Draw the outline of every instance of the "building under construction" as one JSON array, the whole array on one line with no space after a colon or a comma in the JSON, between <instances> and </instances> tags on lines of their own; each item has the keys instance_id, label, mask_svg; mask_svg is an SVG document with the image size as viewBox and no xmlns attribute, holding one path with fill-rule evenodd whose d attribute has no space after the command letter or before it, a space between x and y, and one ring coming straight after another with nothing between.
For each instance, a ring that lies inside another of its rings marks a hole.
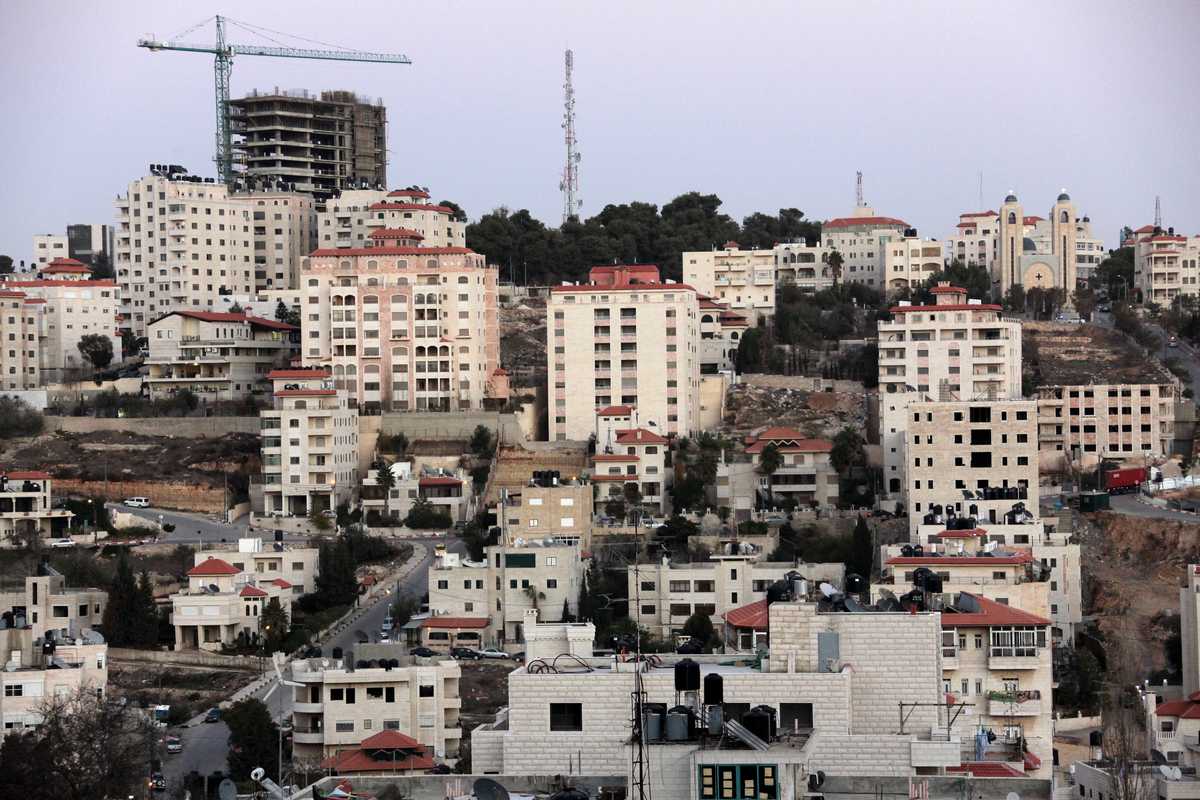
<instances>
[{"instance_id":1,"label":"building under construction","mask_svg":"<svg viewBox=\"0 0 1200 800\"><path fill-rule=\"evenodd\" d=\"M275 91L254 92L243 98L229 101L230 125L234 136L233 149L239 177L250 187L275 187L286 183L295 191L326 199L344 189L386 187L386 110L381 101L371 101L348 91L324 91L318 96L305 91Z\"/></svg>"}]
</instances>

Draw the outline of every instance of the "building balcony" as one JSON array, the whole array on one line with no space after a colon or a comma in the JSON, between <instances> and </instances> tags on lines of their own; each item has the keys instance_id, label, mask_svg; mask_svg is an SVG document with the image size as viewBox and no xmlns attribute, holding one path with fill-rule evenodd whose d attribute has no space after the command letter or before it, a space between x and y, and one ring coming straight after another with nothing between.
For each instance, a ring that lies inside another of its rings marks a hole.
<instances>
[{"instance_id":1,"label":"building balcony","mask_svg":"<svg viewBox=\"0 0 1200 800\"><path fill-rule=\"evenodd\" d=\"M324 733L320 730L314 730L295 728L293 731L293 743L302 744L323 745L324 741Z\"/></svg>"},{"instance_id":2,"label":"building balcony","mask_svg":"<svg viewBox=\"0 0 1200 800\"><path fill-rule=\"evenodd\" d=\"M297 702L293 702L293 711L296 713L303 713L322 714L324 707L323 702Z\"/></svg>"},{"instance_id":3,"label":"building balcony","mask_svg":"<svg viewBox=\"0 0 1200 800\"><path fill-rule=\"evenodd\" d=\"M992 648L988 660L988 668L994 670L1030 670L1039 668L1043 662L1039 652L1033 648L1006 648Z\"/></svg>"},{"instance_id":4,"label":"building balcony","mask_svg":"<svg viewBox=\"0 0 1200 800\"><path fill-rule=\"evenodd\" d=\"M993 717L1018 716L1039 716L1042 712L1042 702L1039 691L1019 691L1013 693L993 692L989 693L988 702L988 714Z\"/></svg>"}]
</instances>

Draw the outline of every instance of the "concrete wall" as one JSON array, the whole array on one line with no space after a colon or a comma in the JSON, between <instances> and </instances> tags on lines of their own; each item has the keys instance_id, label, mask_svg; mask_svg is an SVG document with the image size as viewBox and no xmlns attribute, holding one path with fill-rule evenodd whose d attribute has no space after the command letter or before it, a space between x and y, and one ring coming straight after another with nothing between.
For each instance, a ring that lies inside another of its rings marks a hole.
<instances>
[{"instance_id":1,"label":"concrete wall","mask_svg":"<svg viewBox=\"0 0 1200 800\"><path fill-rule=\"evenodd\" d=\"M568 784L555 777L543 777L514 774L499 775L475 773L471 775L410 775L370 777L366 776L354 776L352 781L356 790L377 794L390 784L396 784L403 796L412 800L445 800L445 798L470 794L474 781L481 777L489 777L513 793L549 795ZM598 797L601 787L624 787L626 783L625 770L607 776L587 775L571 775L569 785L582 790L590 797ZM340 782L341 778L327 777L313 785L328 793ZM293 800L307 800L313 796L312 785L291 796Z\"/></svg>"},{"instance_id":2,"label":"concrete wall","mask_svg":"<svg viewBox=\"0 0 1200 800\"><path fill-rule=\"evenodd\" d=\"M234 417L172 417L150 418L105 418L45 416L45 431L62 431L74 433L88 433L100 431L124 431L153 436L166 436L192 438L203 437L218 437L233 433L258 433L260 429L258 416Z\"/></svg>"},{"instance_id":3,"label":"concrete wall","mask_svg":"<svg viewBox=\"0 0 1200 800\"><path fill-rule=\"evenodd\" d=\"M170 664L183 664L197 666L210 666L236 669L255 670L259 669L257 657L247 656L226 656L198 651L163 651L117 648L109 648L109 657L114 660Z\"/></svg>"},{"instance_id":4,"label":"concrete wall","mask_svg":"<svg viewBox=\"0 0 1200 800\"><path fill-rule=\"evenodd\" d=\"M740 382L753 386L768 388L782 388L809 391L825 391L831 389L836 392L864 394L865 388L861 382L845 380L833 380L804 376L790 376L767 374L745 374L740 377Z\"/></svg>"},{"instance_id":5,"label":"concrete wall","mask_svg":"<svg viewBox=\"0 0 1200 800\"><path fill-rule=\"evenodd\" d=\"M68 494L103 497L109 500L119 500L134 496L146 496L153 506L178 510L206 513L224 513L225 493L222 487L206 487L193 484L147 481L84 481L72 479L54 479L55 495L63 496Z\"/></svg>"},{"instance_id":6,"label":"concrete wall","mask_svg":"<svg viewBox=\"0 0 1200 800\"><path fill-rule=\"evenodd\" d=\"M410 441L418 439L437 439L466 440L470 438L476 426L482 424L501 436L501 441L508 443L524 442L526 438L515 415L507 413L476 411L447 413L429 412L385 413L380 418L380 431L390 435L403 432Z\"/></svg>"}]
</instances>

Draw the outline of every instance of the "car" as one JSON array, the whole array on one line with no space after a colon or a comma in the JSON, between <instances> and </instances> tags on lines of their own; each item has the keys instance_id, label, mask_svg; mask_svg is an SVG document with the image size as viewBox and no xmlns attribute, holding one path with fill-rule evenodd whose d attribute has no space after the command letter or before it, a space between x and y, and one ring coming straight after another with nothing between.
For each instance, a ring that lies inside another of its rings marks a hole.
<instances>
[{"instance_id":1,"label":"car","mask_svg":"<svg viewBox=\"0 0 1200 800\"><path fill-rule=\"evenodd\" d=\"M150 500L146 497L139 496L127 498L122 502L125 506L129 507L146 508L150 507Z\"/></svg>"},{"instance_id":2,"label":"car","mask_svg":"<svg viewBox=\"0 0 1200 800\"><path fill-rule=\"evenodd\" d=\"M325 509L320 512L321 516L331 519L336 518L337 514L336 510L330 509Z\"/></svg>"},{"instance_id":3,"label":"car","mask_svg":"<svg viewBox=\"0 0 1200 800\"><path fill-rule=\"evenodd\" d=\"M219 708L212 708L206 713L204 720L205 723L217 723L221 721L221 713Z\"/></svg>"},{"instance_id":4,"label":"car","mask_svg":"<svg viewBox=\"0 0 1200 800\"><path fill-rule=\"evenodd\" d=\"M1111 306L1106 304L1098 306L1099 312L1108 313L1111 311Z\"/></svg>"},{"instance_id":5,"label":"car","mask_svg":"<svg viewBox=\"0 0 1200 800\"><path fill-rule=\"evenodd\" d=\"M149 785L154 792L161 792L166 790L167 786L165 778L161 772L154 772L149 779Z\"/></svg>"},{"instance_id":6,"label":"car","mask_svg":"<svg viewBox=\"0 0 1200 800\"><path fill-rule=\"evenodd\" d=\"M386 643L390 642L391 638L390 632L386 631L381 631L378 637L378 642L382 643Z\"/></svg>"},{"instance_id":7,"label":"car","mask_svg":"<svg viewBox=\"0 0 1200 800\"><path fill-rule=\"evenodd\" d=\"M505 651L494 648L486 648L479 651L479 657L485 659L509 659L510 655Z\"/></svg>"},{"instance_id":8,"label":"car","mask_svg":"<svg viewBox=\"0 0 1200 800\"><path fill-rule=\"evenodd\" d=\"M524 651L519 651L512 654L511 653L511 657L514 661L521 662L525 661L526 655Z\"/></svg>"},{"instance_id":9,"label":"car","mask_svg":"<svg viewBox=\"0 0 1200 800\"><path fill-rule=\"evenodd\" d=\"M477 660L481 657L479 651L473 648L467 647L453 647L450 652L452 658L460 660Z\"/></svg>"},{"instance_id":10,"label":"car","mask_svg":"<svg viewBox=\"0 0 1200 800\"><path fill-rule=\"evenodd\" d=\"M410 655L421 657L433 657L437 655L435 651L429 648L422 646L411 648Z\"/></svg>"},{"instance_id":11,"label":"car","mask_svg":"<svg viewBox=\"0 0 1200 800\"><path fill-rule=\"evenodd\" d=\"M60 539L52 541L49 546L56 549L71 548L76 547L76 543L68 538L66 539Z\"/></svg>"},{"instance_id":12,"label":"car","mask_svg":"<svg viewBox=\"0 0 1200 800\"><path fill-rule=\"evenodd\" d=\"M165 749L168 754L174 754L181 753L183 749L183 743L181 738L177 736L168 736L165 740Z\"/></svg>"},{"instance_id":13,"label":"car","mask_svg":"<svg viewBox=\"0 0 1200 800\"><path fill-rule=\"evenodd\" d=\"M1167 343L1167 348L1178 348L1179 344L1177 339L1175 336L1171 336Z\"/></svg>"}]
</instances>

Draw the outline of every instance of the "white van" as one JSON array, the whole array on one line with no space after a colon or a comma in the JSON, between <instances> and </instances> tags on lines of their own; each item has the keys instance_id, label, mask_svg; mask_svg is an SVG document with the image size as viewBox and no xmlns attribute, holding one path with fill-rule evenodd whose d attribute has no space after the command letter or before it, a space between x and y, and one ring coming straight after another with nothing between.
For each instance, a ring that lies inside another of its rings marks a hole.
<instances>
[{"instance_id":1,"label":"white van","mask_svg":"<svg viewBox=\"0 0 1200 800\"><path fill-rule=\"evenodd\" d=\"M149 508L150 504L150 500L146 497L139 496L127 498L123 501L123 504L129 507Z\"/></svg>"}]
</instances>

